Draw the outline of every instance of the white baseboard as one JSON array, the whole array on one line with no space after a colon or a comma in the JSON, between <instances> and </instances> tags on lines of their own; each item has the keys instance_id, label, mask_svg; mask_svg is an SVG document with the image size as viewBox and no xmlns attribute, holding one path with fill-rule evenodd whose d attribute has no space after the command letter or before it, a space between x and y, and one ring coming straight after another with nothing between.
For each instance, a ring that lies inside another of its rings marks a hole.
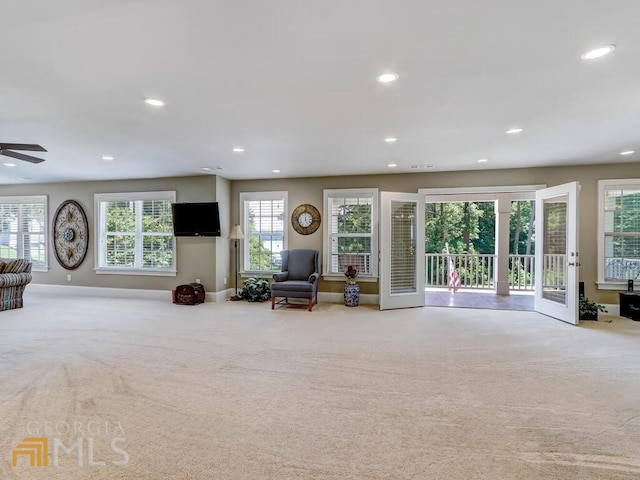
<instances>
[{"instance_id":1,"label":"white baseboard","mask_svg":"<svg viewBox=\"0 0 640 480\"><path fill-rule=\"evenodd\" d=\"M67 296L76 295L100 297L133 298L155 299L156 300L171 301L171 291L159 290L134 289L62 285L40 284L30 283L26 289L24 295L28 295L30 291L52 295L63 295ZM216 292L206 292L206 302L223 302L236 293L232 287L224 290ZM343 303L344 299L343 293L333 292L318 292L318 298L319 302L328 303ZM375 305L379 304L379 295L375 294L360 294L360 304ZM619 304L606 304L607 314L619 316Z\"/></svg>"},{"instance_id":2,"label":"white baseboard","mask_svg":"<svg viewBox=\"0 0 640 480\"><path fill-rule=\"evenodd\" d=\"M605 304L604 306L607 311L606 315L612 315L619 316L620 314L620 308L618 304Z\"/></svg>"},{"instance_id":3,"label":"white baseboard","mask_svg":"<svg viewBox=\"0 0 640 480\"><path fill-rule=\"evenodd\" d=\"M171 301L171 291L159 290L96 287L64 285L40 284L32 283L25 290L24 295L28 295L30 291L48 295L75 296L111 297L122 298L151 299L157 300ZM236 293L232 287L224 290L216 292L206 292L206 302L223 302ZM343 303L344 299L343 293L318 292L319 302L330 303ZM360 303L378 305L378 294L360 294Z\"/></svg>"},{"instance_id":4,"label":"white baseboard","mask_svg":"<svg viewBox=\"0 0 640 480\"><path fill-rule=\"evenodd\" d=\"M62 285L40 284L30 283L23 294L27 297L30 291L48 295L105 297L126 298L172 301L172 292L163 290L135 289L97 287ZM220 292L206 292L205 299L206 302L222 302L232 295L233 290L228 289Z\"/></svg>"},{"instance_id":5,"label":"white baseboard","mask_svg":"<svg viewBox=\"0 0 640 480\"><path fill-rule=\"evenodd\" d=\"M344 303L344 294L336 292L318 292L318 301L322 303ZM379 303L377 294L360 294L360 304L376 305Z\"/></svg>"}]
</instances>

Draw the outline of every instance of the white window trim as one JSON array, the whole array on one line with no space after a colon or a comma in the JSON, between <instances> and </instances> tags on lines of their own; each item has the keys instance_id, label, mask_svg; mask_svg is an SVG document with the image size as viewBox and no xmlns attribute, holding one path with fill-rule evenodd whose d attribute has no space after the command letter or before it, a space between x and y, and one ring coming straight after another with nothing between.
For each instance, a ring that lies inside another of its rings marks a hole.
<instances>
[{"instance_id":1,"label":"white window trim","mask_svg":"<svg viewBox=\"0 0 640 480\"><path fill-rule=\"evenodd\" d=\"M100 266L100 260L104 254L104 241L101 226L106 221L105 214L100 208L101 202L108 201L137 201L168 200L175 204L176 198L176 191L154 191L150 192L132 192L110 193L94 194L94 211L95 215L94 244L95 249L94 266L95 274L120 275L163 276L177 276L177 243L174 238L173 268L165 270L144 269Z\"/></svg>"},{"instance_id":2,"label":"white window trim","mask_svg":"<svg viewBox=\"0 0 640 480\"><path fill-rule=\"evenodd\" d=\"M598 180L598 227L597 250L597 285L600 290L626 290L627 286L627 281L606 281L604 277L605 232L604 224L605 212L605 200L604 196L607 188L611 187L640 189L640 179L606 179L604 180Z\"/></svg>"},{"instance_id":3,"label":"white window trim","mask_svg":"<svg viewBox=\"0 0 640 480\"><path fill-rule=\"evenodd\" d=\"M239 197L239 207L240 223L244 237L242 241L239 245L239 250L238 254L240 259L239 271L238 274L243 277L258 277L269 278L278 270L249 270L245 269L245 260L246 244L249 240L248 231L248 220L245 216L245 201L272 200L276 200L283 199L283 211L285 217L283 221L283 250L288 249L288 223L287 219L288 211L288 191L266 191L264 192L240 192Z\"/></svg>"},{"instance_id":4,"label":"white window trim","mask_svg":"<svg viewBox=\"0 0 640 480\"><path fill-rule=\"evenodd\" d=\"M479 187L448 187L426 188L422 188L418 190L418 193L422 195L445 195L468 194L487 194L490 196L496 196L493 194L502 193L525 193L535 191L546 188L546 184L534 184L530 185L495 186Z\"/></svg>"},{"instance_id":5,"label":"white window trim","mask_svg":"<svg viewBox=\"0 0 640 480\"><path fill-rule=\"evenodd\" d=\"M44 265L37 265L32 263L32 272L48 272L50 268L49 261L49 225L48 202L48 196L44 195L30 195L26 196L0 196L0 204L15 204L38 203L44 203L45 220L43 229L45 248L45 260Z\"/></svg>"},{"instance_id":6,"label":"white window trim","mask_svg":"<svg viewBox=\"0 0 640 480\"><path fill-rule=\"evenodd\" d=\"M367 274L358 273L357 282L378 282L379 254L378 240L379 234L379 190L376 188L353 188L351 189L325 189L323 201L325 216L330 216L330 198L338 196L343 196L368 194L372 195L372 221L371 244L371 272ZM331 254L330 231L331 223L328 217L324 220L323 237L323 272L322 276L324 280L345 282L345 274L329 273L330 269Z\"/></svg>"}]
</instances>

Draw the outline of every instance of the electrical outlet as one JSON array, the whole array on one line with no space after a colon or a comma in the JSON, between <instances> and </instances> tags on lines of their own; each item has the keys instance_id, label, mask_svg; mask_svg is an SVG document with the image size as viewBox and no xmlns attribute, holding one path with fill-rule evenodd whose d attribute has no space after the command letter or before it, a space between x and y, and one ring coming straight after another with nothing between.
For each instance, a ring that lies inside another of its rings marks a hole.
<instances>
[{"instance_id":1,"label":"electrical outlet","mask_svg":"<svg viewBox=\"0 0 640 480\"><path fill-rule=\"evenodd\" d=\"M71 282L70 281L72 280L72 276L73 275L69 274L67 276L67 281Z\"/></svg>"},{"instance_id":2,"label":"electrical outlet","mask_svg":"<svg viewBox=\"0 0 640 480\"><path fill-rule=\"evenodd\" d=\"M223 280L223 284L226 285L227 285L227 277L224 277Z\"/></svg>"},{"instance_id":3,"label":"electrical outlet","mask_svg":"<svg viewBox=\"0 0 640 480\"><path fill-rule=\"evenodd\" d=\"M196 278L195 282L197 283L201 283L201 280L198 278Z\"/></svg>"}]
</instances>

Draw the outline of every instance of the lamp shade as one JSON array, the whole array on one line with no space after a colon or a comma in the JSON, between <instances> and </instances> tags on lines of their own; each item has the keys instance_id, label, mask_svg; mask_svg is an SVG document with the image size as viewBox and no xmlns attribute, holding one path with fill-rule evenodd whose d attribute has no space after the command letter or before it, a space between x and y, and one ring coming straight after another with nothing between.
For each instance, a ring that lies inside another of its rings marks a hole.
<instances>
[{"instance_id":1,"label":"lamp shade","mask_svg":"<svg viewBox=\"0 0 640 480\"><path fill-rule=\"evenodd\" d=\"M230 234L228 238L236 240L237 239L241 239L245 238L240 227L240 225L235 225L232 229Z\"/></svg>"}]
</instances>

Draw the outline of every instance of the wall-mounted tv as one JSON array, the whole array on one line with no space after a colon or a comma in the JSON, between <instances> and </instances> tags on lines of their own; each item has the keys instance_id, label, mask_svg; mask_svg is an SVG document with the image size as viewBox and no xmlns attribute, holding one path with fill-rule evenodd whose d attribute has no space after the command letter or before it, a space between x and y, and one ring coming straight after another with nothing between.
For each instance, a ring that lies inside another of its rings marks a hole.
<instances>
[{"instance_id":1,"label":"wall-mounted tv","mask_svg":"<svg viewBox=\"0 0 640 480\"><path fill-rule=\"evenodd\" d=\"M174 236L178 237L183 236L220 236L221 234L218 202L195 202L191 203L172 203L172 216L173 220Z\"/></svg>"}]
</instances>

